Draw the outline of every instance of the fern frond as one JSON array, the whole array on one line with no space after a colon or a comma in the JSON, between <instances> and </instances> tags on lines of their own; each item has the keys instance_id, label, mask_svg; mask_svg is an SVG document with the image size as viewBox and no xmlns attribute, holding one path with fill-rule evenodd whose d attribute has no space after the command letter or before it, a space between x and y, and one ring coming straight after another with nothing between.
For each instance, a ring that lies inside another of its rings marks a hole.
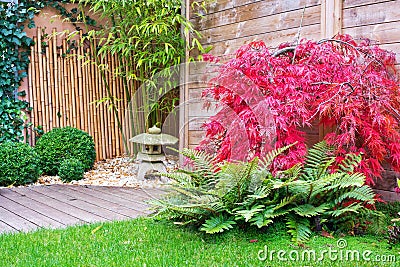
<instances>
[{"instance_id":1,"label":"fern frond","mask_svg":"<svg viewBox=\"0 0 400 267\"><path fill-rule=\"evenodd\" d=\"M292 195L294 196L289 196L282 198L282 199L279 204L277 204L274 208L275 211L284 207L290 204L291 204L297 199L298 195Z\"/></svg>"},{"instance_id":2,"label":"fern frond","mask_svg":"<svg viewBox=\"0 0 400 267\"><path fill-rule=\"evenodd\" d=\"M269 207L268 205L262 213L263 215L266 219L272 219L283 216L287 214L292 210L290 209L276 209L276 206L274 205L270 205Z\"/></svg>"},{"instance_id":3,"label":"fern frond","mask_svg":"<svg viewBox=\"0 0 400 267\"><path fill-rule=\"evenodd\" d=\"M277 176L281 179L290 178L288 179L294 180L300 177L301 172L303 168L303 164L299 163L296 164L290 168L286 170L280 171L278 172Z\"/></svg>"},{"instance_id":4,"label":"fern frond","mask_svg":"<svg viewBox=\"0 0 400 267\"><path fill-rule=\"evenodd\" d=\"M179 170L176 171L168 173L161 173L158 175L163 176L169 178L181 184L191 184L192 180L192 176L186 172Z\"/></svg>"},{"instance_id":5,"label":"fern frond","mask_svg":"<svg viewBox=\"0 0 400 267\"><path fill-rule=\"evenodd\" d=\"M341 161L342 162L338 165L338 169L343 172L349 173L353 173L355 168L358 166L362 159L362 158L361 154L349 153L350 154L346 154L345 159Z\"/></svg>"},{"instance_id":6,"label":"fern frond","mask_svg":"<svg viewBox=\"0 0 400 267\"><path fill-rule=\"evenodd\" d=\"M361 187L365 182L365 175L361 173L359 173L355 172L357 173L348 174L346 173L342 175L342 176L335 179L332 183L332 187L338 186L337 187L340 189L352 187Z\"/></svg>"},{"instance_id":7,"label":"fern frond","mask_svg":"<svg viewBox=\"0 0 400 267\"><path fill-rule=\"evenodd\" d=\"M338 217L346 213L359 213L359 210L363 208L362 204L360 203L352 203L352 204L346 207L341 207L335 210L326 212L328 214L329 214L334 217Z\"/></svg>"},{"instance_id":8,"label":"fern frond","mask_svg":"<svg viewBox=\"0 0 400 267\"><path fill-rule=\"evenodd\" d=\"M358 187L353 189L352 191L346 192L341 195L335 200L335 204L341 203L345 200L353 199L357 200L371 204L375 203L375 199L374 198L376 194L375 193L369 186L363 185L365 186Z\"/></svg>"},{"instance_id":9,"label":"fern frond","mask_svg":"<svg viewBox=\"0 0 400 267\"><path fill-rule=\"evenodd\" d=\"M310 223L308 219L297 216L291 215L286 216L287 221L286 225L288 229L288 233L292 236L292 241L298 243L302 243L308 241L311 234Z\"/></svg>"},{"instance_id":10,"label":"fern frond","mask_svg":"<svg viewBox=\"0 0 400 267\"><path fill-rule=\"evenodd\" d=\"M295 180L288 185L288 189L291 194L298 195L308 195L310 191L312 186L312 182L310 181L299 180Z\"/></svg>"},{"instance_id":11,"label":"fern frond","mask_svg":"<svg viewBox=\"0 0 400 267\"><path fill-rule=\"evenodd\" d=\"M301 175L301 180L315 180L319 179L323 174L327 173L328 169L336 159L332 155L328 155L331 149L324 140L314 145L308 152L305 163L303 171Z\"/></svg>"},{"instance_id":12,"label":"fern frond","mask_svg":"<svg viewBox=\"0 0 400 267\"><path fill-rule=\"evenodd\" d=\"M248 189L249 194L250 193L253 193L256 189L260 187L260 186L267 185L270 183L270 180L275 179L269 170L260 168L257 168L252 172L251 179Z\"/></svg>"},{"instance_id":13,"label":"fern frond","mask_svg":"<svg viewBox=\"0 0 400 267\"><path fill-rule=\"evenodd\" d=\"M295 145L297 142L283 147L274 149L268 152L264 157L260 159L260 165L265 169L269 169L271 165L275 158L287 150L291 147Z\"/></svg>"},{"instance_id":14,"label":"fern frond","mask_svg":"<svg viewBox=\"0 0 400 267\"><path fill-rule=\"evenodd\" d=\"M217 217L212 217L209 219L205 221L205 222L199 230L204 231L209 234L213 234L222 232L226 230L232 229L236 222L234 221L230 218L226 218L222 215L221 215Z\"/></svg>"},{"instance_id":15,"label":"fern frond","mask_svg":"<svg viewBox=\"0 0 400 267\"><path fill-rule=\"evenodd\" d=\"M221 181L229 180L233 185L226 194L222 197L225 203L229 206L233 205L236 203L242 202L245 196L246 196L245 192L246 192L250 184L253 171L257 169L258 163L258 159L256 158L248 162L235 163L227 164L221 167L221 171L219 175Z\"/></svg>"},{"instance_id":16,"label":"fern frond","mask_svg":"<svg viewBox=\"0 0 400 267\"><path fill-rule=\"evenodd\" d=\"M252 225L254 225L260 228L267 226L273 223L274 221L270 219L267 219L262 213L258 213L258 214L250 219L251 226Z\"/></svg>"},{"instance_id":17,"label":"fern frond","mask_svg":"<svg viewBox=\"0 0 400 267\"><path fill-rule=\"evenodd\" d=\"M355 188L359 187L363 185L365 181L365 176L360 173L355 173L351 174L340 172L336 172L334 173L328 174L313 183L313 191L310 198L314 198L318 195L322 193L326 194L330 198L338 198L334 193L341 191L348 188ZM330 199L325 199L328 200Z\"/></svg>"},{"instance_id":18,"label":"fern frond","mask_svg":"<svg viewBox=\"0 0 400 267\"><path fill-rule=\"evenodd\" d=\"M203 182L214 176L218 171L218 165L215 160L213 156L203 151L200 151L192 149L184 148L180 153L186 157L190 159L193 166L193 170L190 170L191 173L197 175L198 179L199 177L201 179L197 182L200 184L203 184Z\"/></svg>"},{"instance_id":19,"label":"fern frond","mask_svg":"<svg viewBox=\"0 0 400 267\"><path fill-rule=\"evenodd\" d=\"M263 211L264 207L264 205L255 205L250 209L240 210L236 210L236 215L239 215L235 218L241 219L242 218L246 221L244 222L248 222L253 216L261 211Z\"/></svg>"},{"instance_id":20,"label":"fern frond","mask_svg":"<svg viewBox=\"0 0 400 267\"><path fill-rule=\"evenodd\" d=\"M255 201L269 197L272 189L272 183L266 186L260 186L255 189L254 188L253 194L249 194L244 200L243 202L243 206L248 206L254 203L254 201Z\"/></svg>"},{"instance_id":21,"label":"fern frond","mask_svg":"<svg viewBox=\"0 0 400 267\"><path fill-rule=\"evenodd\" d=\"M291 209L295 212L300 216L303 217L311 217L316 216L322 214L331 207L329 204L326 203L316 207L310 204L304 204L295 208Z\"/></svg>"}]
</instances>

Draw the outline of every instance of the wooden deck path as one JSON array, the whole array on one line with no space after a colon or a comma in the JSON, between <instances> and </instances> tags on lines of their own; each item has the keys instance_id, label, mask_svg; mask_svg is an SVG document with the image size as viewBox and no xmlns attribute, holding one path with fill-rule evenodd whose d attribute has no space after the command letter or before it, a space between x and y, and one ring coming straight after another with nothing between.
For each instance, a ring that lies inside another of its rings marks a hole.
<instances>
[{"instance_id":1,"label":"wooden deck path","mask_svg":"<svg viewBox=\"0 0 400 267\"><path fill-rule=\"evenodd\" d=\"M120 220L124 220L150 214L151 213L144 201L159 196L163 191L156 189L140 189L123 187L88 186L66 185L52 185L50 186L18 187L14 188L0 188L0 233L24 231L23 232L35 230L39 228L62 228L73 225L97 222Z\"/></svg>"}]
</instances>

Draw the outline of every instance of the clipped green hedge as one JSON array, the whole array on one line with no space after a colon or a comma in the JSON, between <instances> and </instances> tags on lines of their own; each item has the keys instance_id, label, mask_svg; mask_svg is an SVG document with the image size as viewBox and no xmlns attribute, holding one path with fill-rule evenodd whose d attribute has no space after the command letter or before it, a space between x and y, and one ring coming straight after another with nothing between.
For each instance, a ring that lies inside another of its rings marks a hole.
<instances>
[{"instance_id":1,"label":"clipped green hedge","mask_svg":"<svg viewBox=\"0 0 400 267\"><path fill-rule=\"evenodd\" d=\"M96 157L95 146L93 139L89 134L81 130L69 126L61 128L56 128L44 134L37 142L35 148L36 151L40 157L42 168L45 174L52 175L57 175L61 164L66 159L76 159L82 163L84 170L88 170L92 168Z\"/></svg>"},{"instance_id":2,"label":"clipped green hedge","mask_svg":"<svg viewBox=\"0 0 400 267\"><path fill-rule=\"evenodd\" d=\"M0 186L18 185L22 185L36 182L41 174L40 165L40 160L38 155L32 147L24 143L7 141L0 144Z\"/></svg>"},{"instance_id":3,"label":"clipped green hedge","mask_svg":"<svg viewBox=\"0 0 400 267\"><path fill-rule=\"evenodd\" d=\"M61 180L65 182L69 182L73 180L79 180L83 178L84 176L84 167L82 163L78 160L73 158L69 159L66 159L61 163L58 174L60 176Z\"/></svg>"}]
</instances>

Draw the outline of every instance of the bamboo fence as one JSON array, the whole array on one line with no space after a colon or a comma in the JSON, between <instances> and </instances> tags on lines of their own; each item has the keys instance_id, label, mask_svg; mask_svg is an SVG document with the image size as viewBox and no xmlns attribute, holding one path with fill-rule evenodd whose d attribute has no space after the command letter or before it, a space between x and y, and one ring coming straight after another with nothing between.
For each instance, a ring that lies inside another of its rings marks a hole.
<instances>
[{"instance_id":1,"label":"bamboo fence","mask_svg":"<svg viewBox=\"0 0 400 267\"><path fill-rule=\"evenodd\" d=\"M42 36L42 29L38 28L37 35L34 39L35 44L31 52L30 58L31 62L28 71L28 88L29 102L32 109L30 113L30 121L34 127L42 126L45 133L56 127L72 126L89 133L93 138L96 145L97 160L112 158L128 154L134 149L130 143L127 151L123 143L123 137L118 127L114 111L110 106L109 102L98 103L97 100L103 99L109 96L106 85L108 84L110 92L119 100L116 104L118 117L122 124L123 132L127 139L131 138L135 134L135 111L130 112L126 91L134 92L136 84L132 81L124 82L122 78L114 75L114 71L121 66L117 55L110 55L99 59L100 66L87 58L95 51L81 46L71 46L64 37L57 36L55 28L50 36ZM34 146L37 136L35 131L31 131L29 135L29 143ZM106 69L102 73L101 68Z\"/></svg>"}]
</instances>

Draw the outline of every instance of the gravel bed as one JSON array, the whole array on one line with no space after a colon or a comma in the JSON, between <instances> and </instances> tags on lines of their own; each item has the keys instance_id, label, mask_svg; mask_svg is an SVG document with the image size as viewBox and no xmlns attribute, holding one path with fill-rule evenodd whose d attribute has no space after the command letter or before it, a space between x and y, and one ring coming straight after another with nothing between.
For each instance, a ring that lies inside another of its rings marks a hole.
<instances>
[{"instance_id":1,"label":"gravel bed","mask_svg":"<svg viewBox=\"0 0 400 267\"><path fill-rule=\"evenodd\" d=\"M141 181L137 179L137 173L140 162L136 161L129 157L120 157L112 159L104 160L95 163L93 168L84 174L84 179L76 181L72 181L68 183L64 183L58 176L41 176L37 182L28 186L30 186L60 184L87 185L106 186L132 187L143 188L158 188L169 182L169 180L165 178L161 179L157 176L149 174L146 175L144 180ZM173 156L168 155L164 163L166 166L167 172L177 167L178 163L178 158Z\"/></svg>"}]
</instances>

